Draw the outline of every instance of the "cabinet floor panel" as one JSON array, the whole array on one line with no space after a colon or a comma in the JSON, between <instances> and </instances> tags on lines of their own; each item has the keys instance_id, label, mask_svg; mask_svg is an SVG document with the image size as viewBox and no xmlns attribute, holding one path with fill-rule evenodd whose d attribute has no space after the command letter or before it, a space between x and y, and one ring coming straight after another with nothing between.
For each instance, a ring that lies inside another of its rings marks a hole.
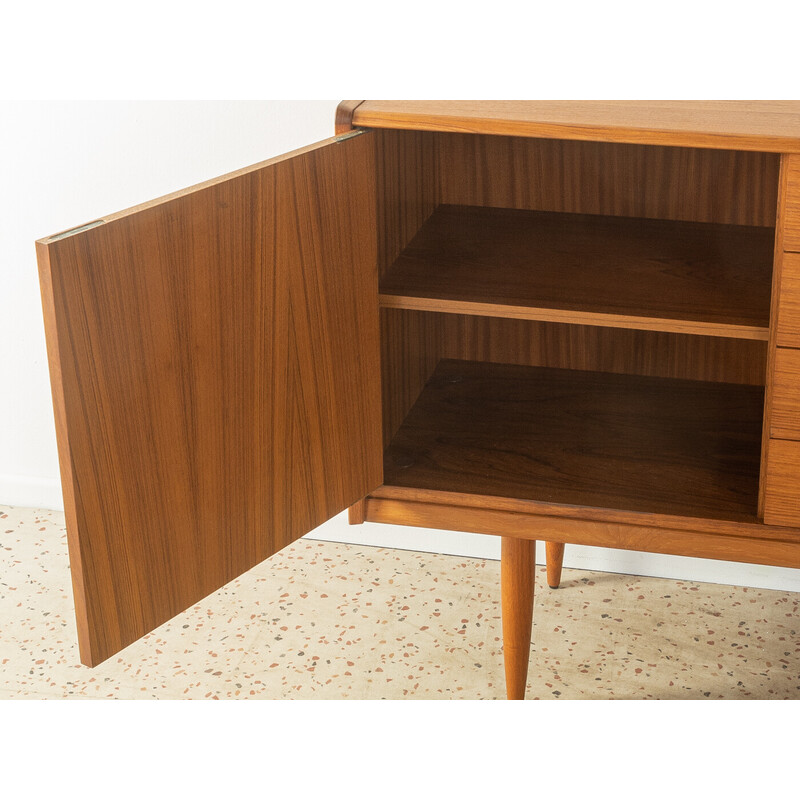
<instances>
[{"instance_id":1,"label":"cabinet floor panel","mask_svg":"<svg viewBox=\"0 0 800 800\"><path fill-rule=\"evenodd\" d=\"M757 503L764 391L761 387L455 360L441 361L385 452L384 481L386 485L532 500L582 507L595 507L684 516L753 521Z\"/></svg>"},{"instance_id":2,"label":"cabinet floor panel","mask_svg":"<svg viewBox=\"0 0 800 800\"><path fill-rule=\"evenodd\" d=\"M381 280L381 306L386 307L498 316L767 340L774 236L773 228L444 205L438 207Z\"/></svg>"}]
</instances>

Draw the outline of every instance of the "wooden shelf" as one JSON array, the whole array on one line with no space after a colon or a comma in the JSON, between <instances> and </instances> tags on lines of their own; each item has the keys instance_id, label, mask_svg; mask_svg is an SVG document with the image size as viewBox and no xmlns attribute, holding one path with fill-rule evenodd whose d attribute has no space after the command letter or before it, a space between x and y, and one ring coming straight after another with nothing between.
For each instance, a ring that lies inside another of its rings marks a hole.
<instances>
[{"instance_id":1,"label":"wooden shelf","mask_svg":"<svg viewBox=\"0 0 800 800\"><path fill-rule=\"evenodd\" d=\"M437 208L381 280L379 301L382 307L420 310L738 338L767 341L768 333L774 232L772 228L442 205Z\"/></svg>"},{"instance_id":2,"label":"wooden shelf","mask_svg":"<svg viewBox=\"0 0 800 800\"><path fill-rule=\"evenodd\" d=\"M385 452L384 483L390 486L530 500L562 505L753 522L757 506L763 401L762 387L453 360L443 360L438 366Z\"/></svg>"}]
</instances>

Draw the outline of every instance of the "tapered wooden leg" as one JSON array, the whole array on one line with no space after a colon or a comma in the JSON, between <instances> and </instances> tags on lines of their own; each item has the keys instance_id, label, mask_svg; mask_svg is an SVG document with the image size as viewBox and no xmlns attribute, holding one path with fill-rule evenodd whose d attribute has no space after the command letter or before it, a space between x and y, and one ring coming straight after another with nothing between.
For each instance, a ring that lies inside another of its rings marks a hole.
<instances>
[{"instance_id":1,"label":"tapered wooden leg","mask_svg":"<svg viewBox=\"0 0 800 800\"><path fill-rule=\"evenodd\" d=\"M535 541L502 536L501 551L501 592L504 659L507 695L508 699L524 699L527 680L528 664L530 653L534 592L535 564Z\"/></svg>"},{"instance_id":2,"label":"tapered wooden leg","mask_svg":"<svg viewBox=\"0 0 800 800\"><path fill-rule=\"evenodd\" d=\"M563 559L565 544L556 542L546 542L546 553L547 581L550 588L555 589L559 587L561 579Z\"/></svg>"},{"instance_id":3,"label":"tapered wooden leg","mask_svg":"<svg viewBox=\"0 0 800 800\"><path fill-rule=\"evenodd\" d=\"M348 521L350 525L362 524L365 522L366 500L363 499L358 501L348 508Z\"/></svg>"}]
</instances>

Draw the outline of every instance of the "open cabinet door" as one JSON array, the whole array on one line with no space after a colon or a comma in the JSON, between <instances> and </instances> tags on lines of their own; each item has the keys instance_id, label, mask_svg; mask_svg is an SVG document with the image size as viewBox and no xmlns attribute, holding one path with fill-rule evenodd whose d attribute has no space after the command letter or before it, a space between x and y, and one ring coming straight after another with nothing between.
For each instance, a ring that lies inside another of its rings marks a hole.
<instances>
[{"instance_id":1,"label":"open cabinet door","mask_svg":"<svg viewBox=\"0 0 800 800\"><path fill-rule=\"evenodd\" d=\"M321 143L53 237L37 242L81 659L94 666L366 495L382 482L382 462L373 135L359 132Z\"/></svg>"}]
</instances>

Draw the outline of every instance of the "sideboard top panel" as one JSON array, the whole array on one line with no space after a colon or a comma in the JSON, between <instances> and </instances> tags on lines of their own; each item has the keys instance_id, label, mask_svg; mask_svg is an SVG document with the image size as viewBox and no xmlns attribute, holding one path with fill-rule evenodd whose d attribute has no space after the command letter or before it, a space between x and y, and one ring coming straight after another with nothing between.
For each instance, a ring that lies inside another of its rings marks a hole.
<instances>
[{"instance_id":1,"label":"sideboard top panel","mask_svg":"<svg viewBox=\"0 0 800 800\"><path fill-rule=\"evenodd\" d=\"M398 101L366 100L355 106L352 119L353 126L366 127L491 134L549 138L772 152L800 153L800 101L789 100L771 101L564 101L454 100Z\"/></svg>"}]
</instances>

